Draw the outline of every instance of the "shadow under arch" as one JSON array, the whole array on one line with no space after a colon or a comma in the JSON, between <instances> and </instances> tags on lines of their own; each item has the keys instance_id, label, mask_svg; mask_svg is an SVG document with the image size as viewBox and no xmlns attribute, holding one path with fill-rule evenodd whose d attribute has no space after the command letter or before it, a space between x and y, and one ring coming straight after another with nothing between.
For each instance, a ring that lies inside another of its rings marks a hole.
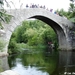
<instances>
[{"instance_id":1,"label":"shadow under arch","mask_svg":"<svg viewBox=\"0 0 75 75\"><path fill-rule=\"evenodd\" d=\"M64 46L66 49L66 44L65 46L66 42L67 42L65 33L63 29L59 24L52 20L44 16L38 15L34 16L33 16L28 19L34 18L40 20L44 22L53 28L53 29L57 35L58 45L59 43L59 49L63 49ZM64 43L65 43L65 44L64 45Z\"/></svg>"}]
</instances>

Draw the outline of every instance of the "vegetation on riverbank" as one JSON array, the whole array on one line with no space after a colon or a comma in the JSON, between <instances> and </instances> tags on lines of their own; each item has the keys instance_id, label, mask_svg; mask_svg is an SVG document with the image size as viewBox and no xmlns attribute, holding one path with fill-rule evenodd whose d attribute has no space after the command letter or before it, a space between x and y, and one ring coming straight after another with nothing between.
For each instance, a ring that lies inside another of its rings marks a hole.
<instances>
[{"instance_id":1,"label":"vegetation on riverbank","mask_svg":"<svg viewBox=\"0 0 75 75\"><path fill-rule=\"evenodd\" d=\"M39 20L27 20L29 21L24 21L21 26L17 27L16 29L13 33L10 40L9 47L9 53L15 53L22 49L26 49L27 48L32 49L37 48L35 49L39 48L42 48L43 49L47 47L48 46L48 42L50 42L56 45L58 44L56 44L57 42L57 38L56 34L52 28L50 26Z\"/></svg>"}]
</instances>

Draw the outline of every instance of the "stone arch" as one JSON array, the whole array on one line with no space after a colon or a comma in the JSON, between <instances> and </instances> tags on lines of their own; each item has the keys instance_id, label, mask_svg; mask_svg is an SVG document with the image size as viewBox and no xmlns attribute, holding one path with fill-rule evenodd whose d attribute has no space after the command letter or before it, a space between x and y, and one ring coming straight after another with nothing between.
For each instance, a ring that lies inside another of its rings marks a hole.
<instances>
[{"instance_id":1,"label":"stone arch","mask_svg":"<svg viewBox=\"0 0 75 75\"><path fill-rule=\"evenodd\" d=\"M67 42L66 44L67 40L66 42L66 37L65 33L63 29L59 24L47 17L39 15L30 17L31 18L35 18L40 20L46 23L53 28L53 29L57 35L58 39L59 47L59 49L66 49L66 46ZM61 40L61 38L62 38L62 39ZM65 44L64 45L64 43L65 43Z\"/></svg>"},{"instance_id":2,"label":"stone arch","mask_svg":"<svg viewBox=\"0 0 75 75\"><path fill-rule=\"evenodd\" d=\"M8 24L10 25L4 24L4 27L5 33L3 38L8 42L5 48L5 49L7 53L9 41L12 33L17 26L20 25L21 22L27 19L34 18L38 19L46 23L52 27L58 36L59 44L59 48L62 49L69 50L73 47L71 47L71 43L68 41L70 41L69 34L68 36L69 28L74 26L73 25L70 21L67 21L69 20L62 18L64 17L61 17L58 15L52 13L47 10L46 10L39 8L32 8L28 9L21 9L7 10L7 13L13 16L10 23ZM66 28L67 26L68 28L68 29Z\"/></svg>"}]
</instances>

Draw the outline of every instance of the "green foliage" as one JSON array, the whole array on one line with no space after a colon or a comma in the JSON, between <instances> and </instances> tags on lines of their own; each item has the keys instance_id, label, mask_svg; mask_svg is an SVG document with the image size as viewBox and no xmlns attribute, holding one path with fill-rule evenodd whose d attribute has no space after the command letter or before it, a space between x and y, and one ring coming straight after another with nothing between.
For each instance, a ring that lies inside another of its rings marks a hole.
<instances>
[{"instance_id":1,"label":"green foliage","mask_svg":"<svg viewBox=\"0 0 75 75\"><path fill-rule=\"evenodd\" d=\"M69 18L74 18L75 16L75 5L72 3L70 3L69 11L68 12L70 13Z\"/></svg>"},{"instance_id":2,"label":"green foliage","mask_svg":"<svg viewBox=\"0 0 75 75\"><path fill-rule=\"evenodd\" d=\"M3 8L4 2L5 1L7 4L8 6L8 4L7 0L1 0L0 1L0 28L3 28L2 23L2 22L9 23L12 17L11 15L7 14L6 13L5 9Z\"/></svg>"},{"instance_id":3,"label":"green foliage","mask_svg":"<svg viewBox=\"0 0 75 75\"><path fill-rule=\"evenodd\" d=\"M4 9L0 9L0 27L3 28L2 23L2 22L9 23L12 17L11 15L6 14L6 11Z\"/></svg>"},{"instance_id":4,"label":"green foliage","mask_svg":"<svg viewBox=\"0 0 75 75\"><path fill-rule=\"evenodd\" d=\"M65 11L63 10L65 9L57 10L56 11L60 16L65 17L71 21L75 23L75 2L74 4L75 1L74 0L70 0L71 2L69 8L67 12Z\"/></svg>"},{"instance_id":5,"label":"green foliage","mask_svg":"<svg viewBox=\"0 0 75 75\"><path fill-rule=\"evenodd\" d=\"M74 2L75 2L74 0L69 0L71 1L70 6L68 11L68 15L70 16L68 16L69 20L75 23L75 6Z\"/></svg>"},{"instance_id":6,"label":"green foliage","mask_svg":"<svg viewBox=\"0 0 75 75\"><path fill-rule=\"evenodd\" d=\"M67 12L63 9L59 10L56 10L56 11L59 15L63 17L63 16L67 17Z\"/></svg>"},{"instance_id":7,"label":"green foliage","mask_svg":"<svg viewBox=\"0 0 75 75\"><path fill-rule=\"evenodd\" d=\"M24 21L21 26L17 27L16 29L11 37L10 44L9 45L9 49L14 49L10 52L16 52L14 51L23 48L20 46L24 45L24 43L26 48L28 48L26 46L28 46L29 48L29 46L33 48L33 47L36 48L46 48L43 46L47 46L49 44L47 43L51 41L53 43L57 42L57 38L55 37L57 37L54 31L50 26L39 20L32 20L28 21ZM18 45L21 44L22 44L22 45Z\"/></svg>"},{"instance_id":8,"label":"green foliage","mask_svg":"<svg viewBox=\"0 0 75 75\"><path fill-rule=\"evenodd\" d=\"M8 48L9 48L8 52L9 54L14 53L20 52L17 50L17 44L15 38L16 34L15 31L11 37Z\"/></svg>"},{"instance_id":9,"label":"green foliage","mask_svg":"<svg viewBox=\"0 0 75 75\"><path fill-rule=\"evenodd\" d=\"M22 25L17 28L16 32L17 34L16 35L16 39L17 43L22 43L23 42L27 43L27 37L23 35L25 35L26 27L28 30L29 26L27 22L23 22Z\"/></svg>"},{"instance_id":10,"label":"green foliage","mask_svg":"<svg viewBox=\"0 0 75 75\"><path fill-rule=\"evenodd\" d=\"M9 46L8 49L9 47L8 53L10 54L14 53L14 54L19 52L17 49L17 45L15 41L13 40L12 39L10 44L9 42Z\"/></svg>"},{"instance_id":11,"label":"green foliage","mask_svg":"<svg viewBox=\"0 0 75 75\"><path fill-rule=\"evenodd\" d=\"M12 16L5 13L7 12L3 9L0 9L0 21L2 21L8 23L9 23Z\"/></svg>"},{"instance_id":12,"label":"green foliage","mask_svg":"<svg viewBox=\"0 0 75 75\"><path fill-rule=\"evenodd\" d=\"M74 11L75 7L73 3L70 3L69 11L72 12Z\"/></svg>"}]
</instances>

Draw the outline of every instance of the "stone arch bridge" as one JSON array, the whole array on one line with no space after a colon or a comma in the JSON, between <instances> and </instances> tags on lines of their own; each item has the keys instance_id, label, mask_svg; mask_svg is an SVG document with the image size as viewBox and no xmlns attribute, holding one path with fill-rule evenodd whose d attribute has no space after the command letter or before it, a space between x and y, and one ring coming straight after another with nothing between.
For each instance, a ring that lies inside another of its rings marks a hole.
<instances>
[{"instance_id":1,"label":"stone arch bridge","mask_svg":"<svg viewBox=\"0 0 75 75\"><path fill-rule=\"evenodd\" d=\"M75 49L75 30L74 32L75 28L75 25L71 22L63 17L60 16L52 13L50 11L40 8L30 8L26 9L13 9L7 10L7 13L13 16L9 24L5 24L5 22L3 25L4 29L2 30L0 30L0 38L2 38L5 42L6 40L6 45L4 49L7 54L8 46L12 33L17 26L22 25L20 23L25 20L32 18L38 19L46 23L52 27L56 33L58 37L59 47L59 49L64 50L70 50Z\"/></svg>"}]
</instances>

